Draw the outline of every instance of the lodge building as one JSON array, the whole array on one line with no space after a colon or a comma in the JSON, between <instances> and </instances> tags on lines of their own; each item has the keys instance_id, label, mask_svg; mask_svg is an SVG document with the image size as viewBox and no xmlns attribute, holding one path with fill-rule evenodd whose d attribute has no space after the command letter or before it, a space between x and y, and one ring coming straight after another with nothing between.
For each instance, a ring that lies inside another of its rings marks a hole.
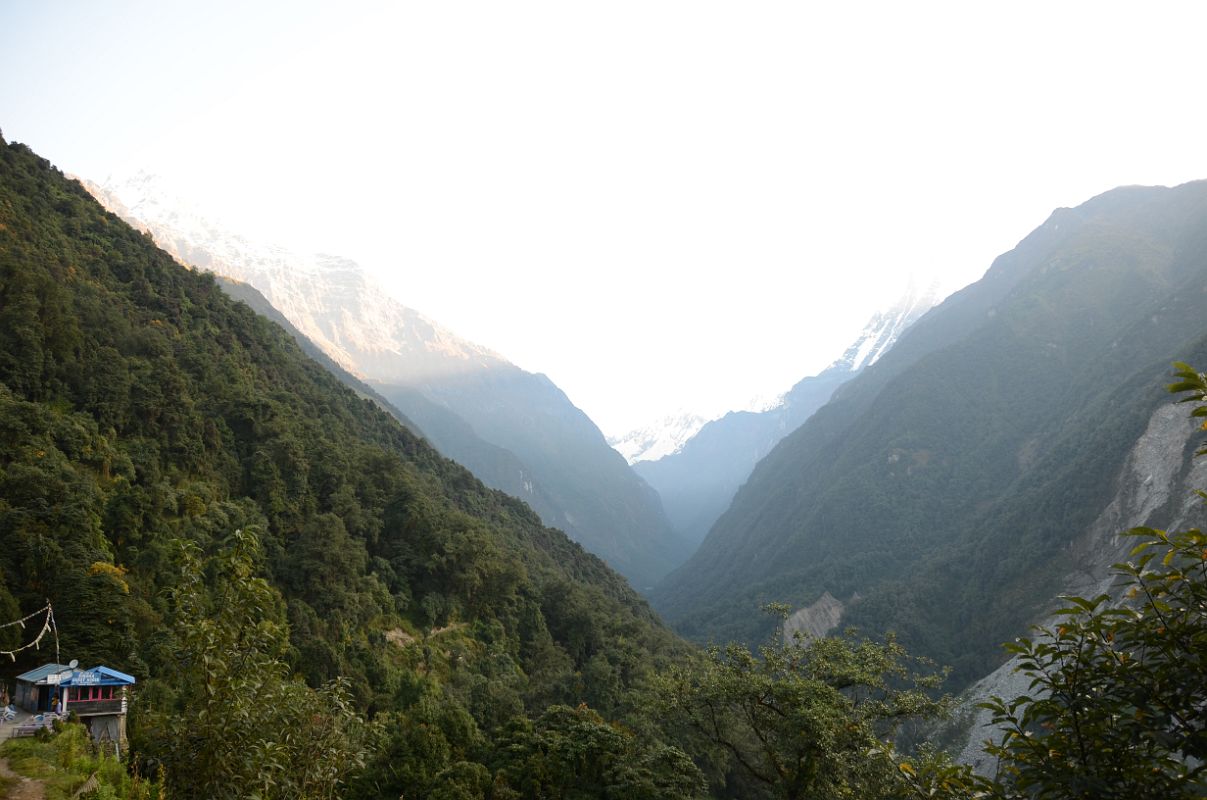
<instances>
[{"instance_id":1,"label":"lodge building","mask_svg":"<svg viewBox=\"0 0 1207 800\"><path fill-rule=\"evenodd\" d=\"M86 670L79 670L69 665L47 664L16 677L15 702L19 707L36 714L54 711L59 700L62 698L64 714L75 714L89 729L94 740L123 742L126 734L125 719L128 707L129 688L136 683L135 677L104 666L99 666Z\"/></svg>"}]
</instances>

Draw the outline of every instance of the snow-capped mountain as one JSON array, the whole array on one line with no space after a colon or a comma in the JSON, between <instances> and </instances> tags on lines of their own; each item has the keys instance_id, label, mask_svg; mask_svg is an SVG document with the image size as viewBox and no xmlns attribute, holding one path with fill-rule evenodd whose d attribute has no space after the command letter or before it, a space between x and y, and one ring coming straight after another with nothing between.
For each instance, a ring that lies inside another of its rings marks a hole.
<instances>
[{"instance_id":1,"label":"snow-capped mountain","mask_svg":"<svg viewBox=\"0 0 1207 800\"><path fill-rule=\"evenodd\" d=\"M871 318L859 336L847 349L840 358L834 361L827 369L856 373L873 364L892 347L902 332L937 303L938 284L934 283L922 290L918 290L911 281L904 296L891 308L877 313Z\"/></svg>"},{"instance_id":2,"label":"snow-capped mountain","mask_svg":"<svg viewBox=\"0 0 1207 800\"><path fill-rule=\"evenodd\" d=\"M393 298L355 262L337 256L305 253L264 243L231 232L167 191L160 180L144 173L127 180L84 184L107 208L153 236L159 245L187 266L204 269L254 288L292 325L343 369L364 381L395 408L443 454L462 463L486 484L527 501L547 525L558 527L631 580L638 589L646 589L689 555L671 529L655 492L608 445L601 431L546 376L526 372L492 351L466 341Z\"/></svg>"},{"instance_id":3,"label":"snow-capped mountain","mask_svg":"<svg viewBox=\"0 0 1207 800\"><path fill-rule=\"evenodd\" d=\"M419 382L433 378L509 365L500 355L461 338L396 300L355 262L338 256L306 253L250 239L203 215L186 201L170 193L158 177L141 172L129 179L97 185L84 180L84 185L109 209L151 233L159 246L188 266L200 268L252 285L295 326L341 366L357 376L387 382Z\"/></svg>"},{"instance_id":4,"label":"snow-capped mountain","mask_svg":"<svg viewBox=\"0 0 1207 800\"><path fill-rule=\"evenodd\" d=\"M875 314L848 348L817 377L825 376L829 382L842 376L851 377L877 361L893 344L905 329L937 302L937 283L919 291L912 282L900 300L891 307ZM608 443L632 465L642 462L654 462L679 453L707 425L717 420L687 411L681 411L620 436L609 437ZM766 454L777 441L805 420L815 410L813 391L807 392L808 397L802 397L795 387L779 396L755 398L742 409L731 412L738 414L771 412L777 423L768 427L774 434L755 450L758 458Z\"/></svg>"},{"instance_id":5,"label":"snow-capped mountain","mask_svg":"<svg viewBox=\"0 0 1207 800\"><path fill-rule=\"evenodd\" d=\"M700 542L758 463L786 436L805 422L816 410L828 402L835 390L882 356L892 347L902 333L936 303L938 290L933 286L920 291L911 284L905 295L890 308L875 314L852 344L821 373L801 380L780 398L779 402L763 411L735 411L701 426L695 434L665 456L630 458L634 470L659 492L664 508L677 533L692 542Z\"/></svg>"},{"instance_id":6,"label":"snow-capped mountain","mask_svg":"<svg viewBox=\"0 0 1207 800\"><path fill-rule=\"evenodd\" d=\"M639 461L656 460L680 451L686 442L691 439L710 419L685 411L676 414L669 415L646 427L633 430L621 436L608 438L608 443L623 456L631 464Z\"/></svg>"}]
</instances>

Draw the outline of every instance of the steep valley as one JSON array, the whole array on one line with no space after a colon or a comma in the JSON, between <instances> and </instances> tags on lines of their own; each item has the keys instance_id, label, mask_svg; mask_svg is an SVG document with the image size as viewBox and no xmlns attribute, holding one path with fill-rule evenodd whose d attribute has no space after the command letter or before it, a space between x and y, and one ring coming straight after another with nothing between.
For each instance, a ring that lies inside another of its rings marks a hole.
<instances>
[{"instance_id":1,"label":"steep valley","mask_svg":"<svg viewBox=\"0 0 1207 800\"><path fill-rule=\"evenodd\" d=\"M654 604L677 629L696 640L756 639L770 631L757 608L772 601L807 607L827 593L846 605L839 626L854 625L867 632L897 631L909 646L955 668L956 686L981 677L1004 660L999 646L1042 616L1077 559L1069 544L1110 504L1123 460L1157 407L1168 401L1157 388L1172 361L1200 359L1207 271L1207 182L1167 189L1130 187L1111 191L1074 209L1062 209L994 264L983 280L955 294L908 330L883 358L837 390L832 400L760 462L695 555L656 590Z\"/></svg>"},{"instance_id":2,"label":"steep valley","mask_svg":"<svg viewBox=\"0 0 1207 800\"><path fill-rule=\"evenodd\" d=\"M299 325L253 284L184 267L25 146L0 141L0 614L18 620L31 608L55 606L55 645L74 658L138 674L127 762L106 767L118 786L131 770L190 800L247 796L249 786L272 786L263 796L525 798L1017 797L910 746L922 730L986 773L985 755L973 743L998 733L969 704L1024 688L1000 645L1050 616L1057 593L1119 591L1111 564L1128 555L1120 529L1132 525L1199 526L1207 519L1191 492L1207 479L1189 406L1172 406L1166 383L1171 360L1207 365L1207 184L1113 190L1075 209L1062 209L993 265L986 277L822 376L799 383L779 416L820 405L767 453L718 519L698 552L651 592L657 609L682 632L699 641L738 641L696 649L668 629L631 584L647 587L675 561L674 539L652 491L545 376L532 375L383 300L376 322L353 313L373 288L353 264L323 257L311 264L319 277L293 288L279 251L256 263ZM1130 775L1142 787L1159 775L1202 796L1183 766L1203 735L1193 716L1188 731ZM955 723L944 730L912 726L895 740L901 720L934 722L942 690L971 686ZM1173 689L1194 714L1202 713L1201 668L1175 663ZM599 536L628 581L545 518L581 537ZM32 646L0 651L11 655L7 678L44 659ZM1192 398L1207 416L1207 378L1186 369ZM1207 564L1200 533L1181 562ZM16 647L25 633L9 622L1 646ZM786 610L781 623L758 612L768 602ZM943 689L939 668L906 650L955 669ZM825 637L851 625L867 636ZM478 477L446 455L477 463Z\"/></svg>"},{"instance_id":3,"label":"steep valley","mask_svg":"<svg viewBox=\"0 0 1207 800\"><path fill-rule=\"evenodd\" d=\"M892 308L875 315L845 352L821 373L800 380L772 407L762 411L737 411L705 424L675 451L655 459L643 459L633 462L634 470L656 489L675 531L694 546L701 542L757 464L781 440L804 423L815 411L827 403L836 389L889 351L903 332L931 308L937 300L933 289L919 290L912 287Z\"/></svg>"},{"instance_id":4,"label":"steep valley","mask_svg":"<svg viewBox=\"0 0 1207 800\"><path fill-rule=\"evenodd\" d=\"M697 793L703 780L688 757L652 732L614 729L607 720L632 718L652 671L690 656L622 577L515 499L487 487L390 416L371 392L356 392L303 352L292 334L229 297L211 273L187 270L23 145L0 141L0 542L0 612L9 618L53 602L55 648L71 658L138 676L128 737L141 767L179 798L243 797L269 775L277 797L328 796L359 797L435 796L436 791L482 792L541 774L523 759L544 757L530 732L571 728L609 737L609 762L626 763L626 773L594 781L652 788L670 782ZM7 679L46 661L45 645L14 652ZM6 625L4 647L25 635Z\"/></svg>"},{"instance_id":5,"label":"steep valley","mask_svg":"<svg viewBox=\"0 0 1207 800\"><path fill-rule=\"evenodd\" d=\"M148 232L179 261L252 286L307 339L344 370L371 385L401 417L443 453L464 465L489 485L526 501L548 525L560 528L628 577L638 589L646 590L688 555L687 545L673 533L657 496L608 445L599 429L545 376L524 371L494 352L467 341L393 299L354 262L334 256L304 254L255 242L230 232L191 209L186 201L173 197L153 176L143 174L106 186L84 183L106 207Z\"/></svg>"}]
</instances>

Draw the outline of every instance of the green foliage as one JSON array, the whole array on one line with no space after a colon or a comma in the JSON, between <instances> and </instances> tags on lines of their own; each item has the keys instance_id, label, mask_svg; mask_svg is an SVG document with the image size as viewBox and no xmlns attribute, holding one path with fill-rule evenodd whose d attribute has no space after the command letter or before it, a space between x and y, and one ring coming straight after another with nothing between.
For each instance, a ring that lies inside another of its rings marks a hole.
<instances>
[{"instance_id":1,"label":"green foliage","mask_svg":"<svg viewBox=\"0 0 1207 800\"><path fill-rule=\"evenodd\" d=\"M623 580L514 499L490 490L303 355L289 335L228 298L210 275L183 269L22 145L0 143L0 542L0 605L15 617L53 601L64 656L128 671L140 679L130 716L133 742L148 764L164 764L173 789L186 796L236 791L213 782L224 769L264 796L320 796L338 777L356 765L303 754L357 751L352 716L371 717L368 763L394 738L412 742L430 729L423 703L440 702L458 722L444 727L449 759L407 746L393 762L407 787L424 785L423 794L477 790L484 769L496 780L486 737L515 723L535 721L550 704L589 704L608 718L638 718L637 692L650 672L686 651ZM45 645L10 666L8 677L46 661Z\"/></svg>"},{"instance_id":2,"label":"green foliage","mask_svg":"<svg viewBox=\"0 0 1207 800\"><path fill-rule=\"evenodd\" d=\"M372 756L347 795L354 798L398 797L429 797L441 791L452 794L465 793L471 797L481 797L477 767L485 748L485 741L475 721L460 703L433 681L424 681L419 688L420 698L404 711L381 714L375 719L371 732Z\"/></svg>"},{"instance_id":3,"label":"green foliage","mask_svg":"<svg viewBox=\"0 0 1207 800\"><path fill-rule=\"evenodd\" d=\"M643 740L632 731L608 722L584 705L577 708L553 705L532 724L518 721L504 735L497 749L499 768L495 786L510 791L495 791L505 797L528 800L684 800L703 796L706 781L685 753L677 748L654 741Z\"/></svg>"},{"instance_id":4,"label":"green foliage","mask_svg":"<svg viewBox=\"0 0 1207 800\"><path fill-rule=\"evenodd\" d=\"M986 750L999 759L998 775L992 781L936 756L908 770L916 796L961 800L980 797L1057 800L1156 800L1203 797L1207 792L1207 620L1207 536L1197 529L1173 534L1143 527L1127 532L1141 541L1131 552L1138 560L1115 565L1124 582L1124 603L1116 606L1106 594L1093 598L1068 597L1053 626L1036 628L1036 638L1022 638L1006 648L1020 659L1018 668L1031 678L1030 694L1009 699L993 698L982 706L991 711L1000 738L986 742Z\"/></svg>"},{"instance_id":5,"label":"green foliage","mask_svg":"<svg viewBox=\"0 0 1207 800\"><path fill-rule=\"evenodd\" d=\"M0 749L0 757L7 759L10 767L20 775L40 781L46 791L47 800L64 800L75 797L91 779L93 788L84 792L80 797L119 800L159 800L164 796L162 787L155 782L127 772L126 766L110 753L100 753L95 750L83 725L76 723L57 723L53 732L46 736L8 739Z\"/></svg>"},{"instance_id":6,"label":"green foliage","mask_svg":"<svg viewBox=\"0 0 1207 800\"><path fill-rule=\"evenodd\" d=\"M813 797L895 797L901 790L900 774L891 756L893 735L902 721L937 716L946 704L928 695L943 676L918 674L903 647L892 639L882 643L843 638L802 639L798 636L786 643L777 638L754 653L739 644L710 648L703 664L671 668L657 687L658 710L674 728L709 752L712 761L726 771L742 797L808 798Z\"/></svg>"},{"instance_id":7,"label":"green foliage","mask_svg":"<svg viewBox=\"0 0 1207 800\"><path fill-rule=\"evenodd\" d=\"M1040 629L1037 640L1023 639L1007 647L1020 658L1019 668L1032 677L1032 695L1005 701L996 698L987 705L1005 732L1003 740L988 749L1003 761L1009 781L1021 791L1039 797L1082 798L1149 798L1198 797L1207 792L1207 653L1207 536L1197 529L1171 534L1147 527L1127 532L1140 541L1129 553L1136 560L1114 565L1124 584L1123 604L1113 604L1107 594L1090 599L1069 596L1067 607L1057 610L1057 625ZM1207 416L1207 380L1184 363L1175 364L1179 380L1168 387L1172 393L1189 393L1179 402L1197 402L1193 417Z\"/></svg>"},{"instance_id":8,"label":"green foliage","mask_svg":"<svg viewBox=\"0 0 1207 800\"><path fill-rule=\"evenodd\" d=\"M1207 377L1190 366L1181 362L1174 362L1175 374L1180 380L1170 384L1167 388L1171 393L1187 395L1177 402L1181 403L1194 402L1199 404L1191 412L1194 418L1207 418ZM1197 451L1196 455L1207 455L1207 445ZM1207 431L1207 419L1205 419L1200 428Z\"/></svg>"},{"instance_id":9,"label":"green foliage","mask_svg":"<svg viewBox=\"0 0 1207 800\"><path fill-rule=\"evenodd\" d=\"M360 764L359 720L352 709L346 689L338 682L314 691L290 676L284 660L288 642L279 595L256 572L260 551L258 539L250 532L238 531L205 571L196 545L181 542L179 549L180 582L170 591L172 633L170 671L155 678L172 693L138 716L133 742L148 764L163 764L173 796L191 798L258 797L265 798L334 798L345 775Z\"/></svg>"},{"instance_id":10,"label":"green foliage","mask_svg":"<svg viewBox=\"0 0 1207 800\"><path fill-rule=\"evenodd\" d=\"M1131 553L1138 560L1116 566L1126 580L1128 601L1137 600L1139 605L1111 606L1106 595L1090 599L1068 597L1069 606L1057 611L1058 623L1052 628L1039 628L1037 640L1024 639L1007 647L1021 659L1019 668L1032 677L1031 695L986 704L1005 733L1003 741L988 748L1003 761L1006 776L1024 795L1049 798L1153 798L1200 797L1207 792L1207 618L1207 537L1197 529L1175 534L1141 527L1128 533L1142 540Z\"/></svg>"}]
</instances>

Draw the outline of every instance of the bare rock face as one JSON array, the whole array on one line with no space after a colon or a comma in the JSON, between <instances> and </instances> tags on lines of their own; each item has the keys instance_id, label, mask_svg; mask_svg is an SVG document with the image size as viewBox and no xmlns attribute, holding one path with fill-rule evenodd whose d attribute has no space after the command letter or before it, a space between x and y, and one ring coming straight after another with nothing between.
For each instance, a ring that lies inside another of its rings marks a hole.
<instances>
[{"instance_id":1,"label":"bare rock face","mask_svg":"<svg viewBox=\"0 0 1207 800\"><path fill-rule=\"evenodd\" d=\"M784 636L786 641L790 641L796 633L809 637L818 638L824 637L839 624L846 605L826 591L819 599L812 604L793 613L784 623Z\"/></svg>"},{"instance_id":2,"label":"bare rock face","mask_svg":"<svg viewBox=\"0 0 1207 800\"><path fill-rule=\"evenodd\" d=\"M1132 544L1121 532L1139 526L1152 525L1156 514L1166 511L1169 530L1198 524L1203 508L1192 493L1194 488L1207 485L1207 459L1192 460L1188 443L1199 427L1184 407L1170 403L1155 410L1146 429L1131 450L1117 480L1117 492L1089 528L1069 545L1071 557L1080 568L1066 576L1063 594L1090 597L1112 592L1117 579L1110 566L1125 559ZM988 711L975 706L993 696L1008 698L1030 693L1030 677L1017 671L1019 660L1016 656L966 690L954 715L954 725L965 731L960 737L958 761L969 764L980 774L991 775L997 762L984 752L984 741L997 736ZM1054 617L1039 622L1047 627L1054 623Z\"/></svg>"}]
</instances>

